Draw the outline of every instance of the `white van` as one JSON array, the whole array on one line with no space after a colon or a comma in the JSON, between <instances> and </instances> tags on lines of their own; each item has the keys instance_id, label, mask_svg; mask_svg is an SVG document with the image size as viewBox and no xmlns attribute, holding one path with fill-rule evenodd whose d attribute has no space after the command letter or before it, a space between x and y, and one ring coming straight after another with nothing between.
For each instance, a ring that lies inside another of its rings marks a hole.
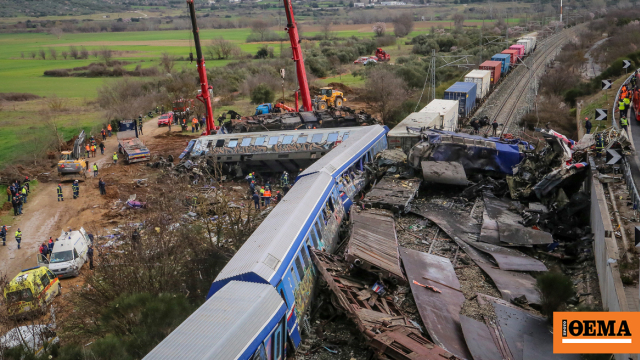
<instances>
[{"instance_id":1,"label":"white van","mask_svg":"<svg viewBox=\"0 0 640 360\"><path fill-rule=\"evenodd\" d=\"M87 260L87 254L88 248L91 243L89 236L82 227L79 231L63 232L54 244L50 260L38 253L38 265L42 266L46 266L59 278L78 276L81 268Z\"/></svg>"}]
</instances>

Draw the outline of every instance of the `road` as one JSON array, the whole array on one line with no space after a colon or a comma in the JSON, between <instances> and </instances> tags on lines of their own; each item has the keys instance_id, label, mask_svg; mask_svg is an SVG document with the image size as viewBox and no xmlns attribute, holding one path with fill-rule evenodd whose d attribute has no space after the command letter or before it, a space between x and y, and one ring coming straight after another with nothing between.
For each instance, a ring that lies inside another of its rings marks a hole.
<instances>
[{"instance_id":1,"label":"road","mask_svg":"<svg viewBox=\"0 0 640 360\"><path fill-rule=\"evenodd\" d=\"M50 237L57 238L63 229L84 227L90 231L92 221L99 219L106 210L105 206L106 202L100 197L97 185L98 181L90 172L87 176L87 181L80 183L80 197L74 200L72 197L71 182L63 183L64 202L57 202L56 182L40 183L28 198L28 203L24 205L23 215L15 217L10 229L6 247L0 246L0 273L11 279L22 269L37 266L36 258L39 245ZM117 142L115 134L105 142L105 155L97 154L95 159L89 158L89 168L93 167L95 161L100 169L108 170L108 166L112 161L113 152L117 150ZM144 122L143 131L144 135L139 137L147 144L159 141L153 137L169 130L165 127L157 128L157 118ZM17 249L17 244L13 235L18 228L23 232L21 249ZM172 126L174 132L179 131L179 126ZM117 166L128 166L118 162Z\"/></svg>"}]
</instances>

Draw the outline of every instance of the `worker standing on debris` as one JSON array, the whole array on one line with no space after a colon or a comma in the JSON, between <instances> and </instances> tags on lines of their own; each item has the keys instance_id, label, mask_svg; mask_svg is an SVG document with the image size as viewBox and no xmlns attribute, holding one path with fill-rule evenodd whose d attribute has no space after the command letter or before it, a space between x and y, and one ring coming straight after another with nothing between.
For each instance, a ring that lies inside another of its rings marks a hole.
<instances>
[{"instance_id":1,"label":"worker standing on debris","mask_svg":"<svg viewBox=\"0 0 640 360\"><path fill-rule=\"evenodd\" d=\"M479 133L480 125L477 119L473 119L471 122L471 125L474 130L473 129L473 134L477 134Z\"/></svg>"},{"instance_id":2,"label":"worker standing on debris","mask_svg":"<svg viewBox=\"0 0 640 360\"><path fill-rule=\"evenodd\" d=\"M18 245L18 249L20 249L20 245L22 237L22 233L19 228L15 233L15 239Z\"/></svg>"},{"instance_id":3,"label":"worker standing on debris","mask_svg":"<svg viewBox=\"0 0 640 360\"><path fill-rule=\"evenodd\" d=\"M620 125L627 133L628 136L628 121L626 115L622 115L620 119Z\"/></svg>"},{"instance_id":4,"label":"worker standing on debris","mask_svg":"<svg viewBox=\"0 0 640 360\"><path fill-rule=\"evenodd\" d=\"M99 147L101 151L101 155L104 155L104 152L105 146L103 142L102 141L99 145Z\"/></svg>"},{"instance_id":5,"label":"worker standing on debris","mask_svg":"<svg viewBox=\"0 0 640 360\"><path fill-rule=\"evenodd\" d=\"M108 124L107 129L109 138L110 137L112 136L112 129L111 124Z\"/></svg>"},{"instance_id":6,"label":"worker standing on debris","mask_svg":"<svg viewBox=\"0 0 640 360\"><path fill-rule=\"evenodd\" d=\"M598 133L597 135L596 133L596 138L595 142L596 146L596 157L598 157L598 159L601 155L601 153L604 148L604 142L600 133Z\"/></svg>"},{"instance_id":7,"label":"worker standing on debris","mask_svg":"<svg viewBox=\"0 0 640 360\"><path fill-rule=\"evenodd\" d=\"M592 128L592 124L588 117L587 118L586 116L585 121L586 134L590 134Z\"/></svg>"},{"instance_id":8,"label":"worker standing on debris","mask_svg":"<svg viewBox=\"0 0 640 360\"><path fill-rule=\"evenodd\" d=\"M64 201L63 196L63 194L61 184L59 184L57 188L57 191L58 201Z\"/></svg>"},{"instance_id":9,"label":"worker standing on debris","mask_svg":"<svg viewBox=\"0 0 640 360\"><path fill-rule=\"evenodd\" d=\"M79 185L77 180L75 180L72 185L73 195L73 199L75 199L79 197Z\"/></svg>"},{"instance_id":10,"label":"worker standing on debris","mask_svg":"<svg viewBox=\"0 0 640 360\"><path fill-rule=\"evenodd\" d=\"M98 167L97 163L94 163L93 168L94 177L97 177L98 175Z\"/></svg>"},{"instance_id":11,"label":"worker standing on debris","mask_svg":"<svg viewBox=\"0 0 640 360\"><path fill-rule=\"evenodd\" d=\"M252 196L252 198L254 202L255 208L256 210L260 210L260 196L256 193L258 192L254 192Z\"/></svg>"},{"instance_id":12,"label":"worker standing on debris","mask_svg":"<svg viewBox=\"0 0 640 360\"><path fill-rule=\"evenodd\" d=\"M289 184L289 180L287 171L284 171L281 177L281 186L283 187Z\"/></svg>"},{"instance_id":13,"label":"worker standing on debris","mask_svg":"<svg viewBox=\"0 0 640 360\"><path fill-rule=\"evenodd\" d=\"M252 180L249 186L250 188L250 194L253 194L255 191L255 182L253 181Z\"/></svg>"},{"instance_id":14,"label":"worker standing on debris","mask_svg":"<svg viewBox=\"0 0 640 360\"><path fill-rule=\"evenodd\" d=\"M499 124L498 124L496 119L494 119L491 125L492 125L492 128L493 134L492 134L494 137L497 136L497 131Z\"/></svg>"},{"instance_id":15,"label":"worker standing on debris","mask_svg":"<svg viewBox=\"0 0 640 360\"><path fill-rule=\"evenodd\" d=\"M277 190L276 195L276 200L278 204L282 199L283 196L282 195L279 190L278 192Z\"/></svg>"},{"instance_id":16,"label":"worker standing on debris","mask_svg":"<svg viewBox=\"0 0 640 360\"><path fill-rule=\"evenodd\" d=\"M98 186L99 184L100 195L106 195L106 183L100 177L99 181Z\"/></svg>"},{"instance_id":17,"label":"worker standing on debris","mask_svg":"<svg viewBox=\"0 0 640 360\"><path fill-rule=\"evenodd\" d=\"M116 152L115 151L112 157L113 159L113 163L116 164L117 164L118 157Z\"/></svg>"},{"instance_id":18,"label":"worker standing on debris","mask_svg":"<svg viewBox=\"0 0 640 360\"><path fill-rule=\"evenodd\" d=\"M263 187L262 186L259 190L259 192L261 199L261 205L264 206L265 206L265 200L264 195L265 191Z\"/></svg>"},{"instance_id":19,"label":"worker standing on debris","mask_svg":"<svg viewBox=\"0 0 640 360\"><path fill-rule=\"evenodd\" d=\"M94 252L92 247L91 245L88 247L87 254L89 260L90 270L94 270L93 257Z\"/></svg>"},{"instance_id":20,"label":"worker standing on debris","mask_svg":"<svg viewBox=\"0 0 640 360\"><path fill-rule=\"evenodd\" d=\"M271 197L271 193L270 189L268 189L264 191L264 195L265 205L266 207L270 206Z\"/></svg>"},{"instance_id":21,"label":"worker standing on debris","mask_svg":"<svg viewBox=\"0 0 640 360\"><path fill-rule=\"evenodd\" d=\"M2 245L5 246L6 246L6 241L7 229L6 225L3 225L0 229L0 237L2 240Z\"/></svg>"}]
</instances>

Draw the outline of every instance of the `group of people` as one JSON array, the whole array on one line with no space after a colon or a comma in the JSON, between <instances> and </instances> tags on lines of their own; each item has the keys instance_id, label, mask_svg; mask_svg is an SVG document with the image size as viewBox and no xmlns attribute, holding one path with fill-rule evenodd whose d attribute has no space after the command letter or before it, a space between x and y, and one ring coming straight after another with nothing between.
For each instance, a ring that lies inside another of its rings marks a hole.
<instances>
[{"instance_id":1,"label":"group of people","mask_svg":"<svg viewBox=\"0 0 640 360\"><path fill-rule=\"evenodd\" d=\"M42 243L39 248L39 253L45 258L50 259L51 254L53 250L54 245L54 241L51 236L47 241Z\"/></svg>"},{"instance_id":2,"label":"group of people","mask_svg":"<svg viewBox=\"0 0 640 360\"><path fill-rule=\"evenodd\" d=\"M6 238L8 234L8 227L4 224L0 229L0 238L2 241L2 246L6 246ZM14 235L17 243L17 248L20 249L20 246L22 237L22 233L20 229L18 228Z\"/></svg>"},{"instance_id":3,"label":"group of people","mask_svg":"<svg viewBox=\"0 0 640 360\"><path fill-rule=\"evenodd\" d=\"M8 199L12 204L14 212L14 216L22 215L23 213L22 209L24 204L27 203L28 197L29 192L30 194L29 182L29 178L27 175L23 181L16 180L10 184L6 191L7 193Z\"/></svg>"},{"instance_id":4,"label":"group of people","mask_svg":"<svg viewBox=\"0 0 640 360\"><path fill-rule=\"evenodd\" d=\"M478 135L479 131L483 124L477 119L476 120L475 118L471 120L470 124L473 129L473 134ZM492 130L492 136L497 136L497 132L499 125L499 124L495 118L491 124Z\"/></svg>"},{"instance_id":5,"label":"group of people","mask_svg":"<svg viewBox=\"0 0 640 360\"><path fill-rule=\"evenodd\" d=\"M263 186L258 186L256 183L257 180L254 172L249 173L245 179L246 179L249 185L249 189L250 195L254 202L255 209L260 210L261 208L270 206L272 198L277 204L290 189L289 182L289 174L285 171L281 177L281 183L282 193L279 191L272 192L272 187L268 179L266 180Z\"/></svg>"}]
</instances>

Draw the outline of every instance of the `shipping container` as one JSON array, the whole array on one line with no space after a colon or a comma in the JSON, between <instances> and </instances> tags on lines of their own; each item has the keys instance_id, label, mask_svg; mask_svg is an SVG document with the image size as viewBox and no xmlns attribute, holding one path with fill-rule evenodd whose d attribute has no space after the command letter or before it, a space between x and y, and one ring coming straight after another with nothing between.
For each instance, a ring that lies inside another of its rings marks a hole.
<instances>
[{"instance_id":1,"label":"shipping container","mask_svg":"<svg viewBox=\"0 0 640 360\"><path fill-rule=\"evenodd\" d=\"M527 39L521 39L517 41L517 44L522 45L525 47L525 55L529 55L532 50L532 46L533 42L531 40Z\"/></svg>"},{"instance_id":2,"label":"shipping container","mask_svg":"<svg viewBox=\"0 0 640 360\"><path fill-rule=\"evenodd\" d=\"M459 104L458 111L461 116L465 117L469 116L472 110L474 109L476 102L477 84L470 82L456 82L449 88L444 92L444 99L449 100L458 100Z\"/></svg>"},{"instance_id":3,"label":"shipping container","mask_svg":"<svg viewBox=\"0 0 640 360\"><path fill-rule=\"evenodd\" d=\"M536 40L537 42L538 33L536 32L531 32L533 33L526 34L521 37L520 40L529 40L533 43L531 43L530 52L534 50L537 43Z\"/></svg>"},{"instance_id":4,"label":"shipping container","mask_svg":"<svg viewBox=\"0 0 640 360\"><path fill-rule=\"evenodd\" d=\"M479 69L483 70L487 70L491 71L491 76L490 80L492 84L496 84L499 81L501 73L502 63L501 61L484 61L479 67Z\"/></svg>"},{"instance_id":5,"label":"shipping container","mask_svg":"<svg viewBox=\"0 0 640 360\"><path fill-rule=\"evenodd\" d=\"M490 59L493 61L500 61L502 64L501 72L501 76L505 76L508 72L510 69L511 59L511 55L509 54L496 54Z\"/></svg>"},{"instance_id":6,"label":"shipping container","mask_svg":"<svg viewBox=\"0 0 640 360\"><path fill-rule=\"evenodd\" d=\"M421 129L429 127L430 128L442 129L442 116L437 112L421 112L412 113L399 123L387 134L388 146L389 149L401 149L408 154L411 149L415 145L420 141L421 137L420 133L416 131L408 129L409 128Z\"/></svg>"},{"instance_id":7,"label":"shipping container","mask_svg":"<svg viewBox=\"0 0 640 360\"><path fill-rule=\"evenodd\" d=\"M435 99L432 101L420 111L421 113L426 112L432 112L440 114L441 118L441 128L448 131L456 131L458 125L458 121L459 113L458 115L459 102L456 100L451 100Z\"/></svg>"},{"instance_id":8,"label":"shipping container","mask_svg":"<svg viewBox=\"0 0 640 360\"><path fill-rule=\"evenodd\" d=\"M473 70L465 76L464 81L476 83L477 87L477 91L476 95L477 101L483 99L488 93L490 88L491 80L491 71L487 70Z\"/></svg>"},{"instance_id":9,"label":"shipping container","mask_svg":"<svg viewBox=\"0 0 640 360\"><path fill-rule=\"evenodd\" d=\"M507 54L511 56L511 64L512 66L516 64L518 60L518 52L517 50L513 50L507 49L502 51L502 54Z\"/></svg>"},{"instance_id":10,"label":"shipping container","mask_svg":"<svg viewBox=\"0 0 640 360\"><path fill-rule=\"evenodd\" d=\"M518 52L518 56L521 60L524 57L525 53L525 46L521 44L515 44L517 45L512 45L508 48L510 49L519 51Z\"/></svg>"}]
</instances>

